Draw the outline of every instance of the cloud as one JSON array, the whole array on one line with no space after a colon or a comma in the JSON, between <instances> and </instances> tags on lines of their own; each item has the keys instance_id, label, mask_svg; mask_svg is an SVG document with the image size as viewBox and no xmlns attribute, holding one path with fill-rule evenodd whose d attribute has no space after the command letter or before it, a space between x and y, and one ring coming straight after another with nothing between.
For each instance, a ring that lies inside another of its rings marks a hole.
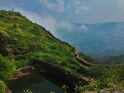
<instances>
[{"instance_id":1,"label":"cloud","mask_svg":"<svg viewBox=\"0 0 124 93\"><path fill-rule=\"evenodd\" d=\"M81 13L87 11L91 8L89 6L81 5L77 6L77 8L75 10L76 14L83 14Z\"/></svg>"},{"instance_id":2,"label":"cloud","mask_svg":"<svg viewBox=\"0 0 124 93\"><path fill-rule=\"evenodd\" d=\"M121 0L122 3L124 3L124 0Z\"/></svg>"},{"instance_id":3,"label":"cloud","mask_svg":"<svg viewBox=\"0 0 124 93\"><path fill-rule=\"evenodd\" d=\"M68 21L74 23L96 23L101 22L118 21L124 21L124 0L11 0L8 2L9 0L0 0L0 8L2 9L6 9L10 10L14 7L12 6L17 6L23 8L23 9L29 11L27 10L33 11L39 13L43 13L48 15L51 14L55 19ZM28 5L29 3L33 5ZM14 9L16 9L15 7Z\"/></svg>"},{"instance_id":4,"label":"cloud","mask_svg":"<svg viewBox=\"0 0 124 93\"><path fill-rule=\"evenodd\" d=\"M49 15L45 16L44 15L29 11L24 10L19 8L15 9L20 12L30 20L34 22L39 24L40 25L44 27L52 33L55 34L57 30L58 31L60 29L66 29L67 31L71 31L72 28L73 30L73 24L69 23L70 22L61 21L56 19L52 16Z\"/></svg>"},{"instance_id":5,"label":"cloud","mask_svg":"<svg viewBox=\"0 0 124 93\"><path fill-rule=\"evenodd\" d=\"M55 31L55 27L57 23L55 22L57 22L56 19L55 19L51 16L45 16L41 14L36 13L31 11L28 11L18 8L15 10L20 12L30 20L34 22L39 24L40 25L41 25L46 28L47 28L47 30Z\"/></svg>"},{"instance_id":6,"label":"cloud","mask_svg":"<svg viewBox=\"0 0 124 93\"><path fill-rule=\"evenodd\" d=\"M65 7L64 1L62 0L56 0L56 2L52 2L51 0L51 2L48 0L40 0L41 3L46 4L44 5L48 7L47 8L53 11L63 12Z\"/></svg>"},{"instance_id":7,"label":"cloud","mask_svg":"<svg viewBox=\"0 0 124 93\"><path fill-rule=\"evenodd\" d=\"M89 10L91 8L88 6L82 6L84 5L80 6L80 10L85 11Z\"/></svg>"},{"instance_id":8,"label":"cloud","mask_svg":"<svg viewBox=\"0 0 124 93\"><path fill-rule=\"evenodd\" d=\"M83 14L80 12L87 11L91 8L90 7L80 0L73 0L74 5L76 14Z\"/></svg>"},{"instance_id":9,"label":"cloud","mask_svg":"<svg viewBox=\"0 0 124 93\"><path fill-rule=\"evenodd\" d=\"M84 31L88 30L88 27L84 24L82 24L81 27L82 30Z\"/></svg>"},{"instance_id":10,"label":"cloud","mask_svg":"<svg viewBox=\"0 0 124 93\"><path fill-rule=\"evenodd\" d=\"M81 3L80 0L74 0L74 2L77 6L78 5Z\"/></svg>"},{"instance_id":11,"label":"cloud","mask_svg":"<svg viewBox=\"0 0 124 93\"><path fill-rule=\"evenodd\" d=\"M72 30L74 26L73 24L68 22L62 21L58 24L57 29L57 30L60 29L66 29L66 31L72 31Z\"/></svg>"}]
</instances>

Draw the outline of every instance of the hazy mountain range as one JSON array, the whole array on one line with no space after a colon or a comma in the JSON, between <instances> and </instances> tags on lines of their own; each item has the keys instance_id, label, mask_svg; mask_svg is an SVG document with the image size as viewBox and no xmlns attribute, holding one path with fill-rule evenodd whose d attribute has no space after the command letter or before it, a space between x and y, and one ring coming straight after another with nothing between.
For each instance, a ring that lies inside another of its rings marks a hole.
<instances>
[{"instance_id":1,"label":"hazy mountain range","mask_svg":"<svg viewBox=\"0 0 124 93\"><path fill-rule=\"evenodd\" d=\"M93 57L99 57L110 56L114 56L124 54L124 22L107 22L109 23L104 23L88 24L73 24L73 26L69 29L65 29L64 27L59 29L58 30L56 33L57 36L61 39L68 42L77 47L80 51L85 53Z\"/></svg>"}]
</instances>

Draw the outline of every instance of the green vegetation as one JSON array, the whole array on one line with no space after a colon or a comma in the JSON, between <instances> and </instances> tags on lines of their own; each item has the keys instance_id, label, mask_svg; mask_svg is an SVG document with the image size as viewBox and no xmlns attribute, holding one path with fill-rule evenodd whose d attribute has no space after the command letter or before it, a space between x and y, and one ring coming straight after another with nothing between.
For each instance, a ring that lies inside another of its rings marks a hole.
<instances>
[{"instance_id":1,"label":"green vegetation","mask_svg":"<svg viewBox=\"0 0 124 93\"><path fill-rule=\"evenodd\" d=\"M0 79L5 80L12 76L13 73L14 75L15 70L15 66L13 61L10 60L12 59L9 59L5 57L4 58L1 54L0 57Z\"/></svg>"},{"instance_id":2,"label":"green vegetation","mask_svg":"<svg viewBox=\"0 0 124 93\"><path fill-rule=\"evenodd\" d=\"M75 58L74 55L73 50L74 52L74 48L69 45L65 44L66 43L61 42L53 36L47 31L42 27L34 23L33 23L19 13L17 12L10 12L12 11L7 12L2 10L0 12L0 34L2 37L0 38L3 45L0 46L3 46L4 46L4 51L6 51L6 53L4 52L5 54L14 60L17 65L17 67L22 65L25 63L20 63L23 62L28 63L32 57L38 58L42 60L56 64L61 66L61 64L63 68L67 68L70 70L74 69L70 67L74 67L76 68L81 67L81 66ZM1 48L2 49L3 47Z\"/></svg>"},{"instance_id":3,"label":"green vegetation","mask_svg":"<svg viewBox=\"0 0 124 93\"><path fill-rule=\"evenodd\" d=\"M116 88L123 89L124 87L124 65L120 66L93 66L86 69L82 69L82 71L80 68L80 73L84 74L85 76L89 77L89 83L84 86L79 86L78 85L77 90L85 91L83 90L88 91L93 90L97 90L105 88Z\"/></svg>"},{"instance_id":4,"label":"green vegetation","mask_svg":"<svg viewBox=\"0 0 124 93\"><path fill-rule=\"evenodd\" d=\"M94 64L98 64L99 63L98 60L95 59L83 53L78 53L79 57L90 63Z\"/></svg>"},{"instance_id":5,"label":"green vegetation","mask_svg":"<svg viewBox=\"0 0 124 93\"><path fill-rule=\"evenodd\" d=\"M87 68L81 64L76 60L74 52L75 52L75 48L66 43L63 42L57 39L46 30L42 27L35 23L33 23L19 13L17 12L8 11L0 10L0 89L0 93L5 93L5 84L2 82L5 81L10 77L15 74L15 71L20 68L31 64L32 62L32 58L36 58L56 65L67 71L74 72L72 73L83 75L81 76L86 77L89 81L89 83L85 85L76 85L75 90L75 91L90 90L95 90L107 87L124 87L124 71L123 66L114 67L98 66L87 67ZM90 58L89 57L82 54L81 58L82 57L88 61L94 61L94 63L95 63L94 59ZM30 91L27 92L31 93Z\"/></svg>"},{"instance_id":6,"label":"green vegetation","mask_svg":"<svg viewBox=\"0 0 124 93\"><path fill-rule=\"evenodd\" d=\"M32 91L30 90L24 90L24 93L32 93Z\"/></svg>"},{"instance_id":7,"label":"green vegetation","mask_svg":"<svg viewBox=\"0 0 124 93\"><path fill-rule=\"evenodd\" d=\"M103 62L103 64L118 64L116 65L120 64L124 64L124 55L119 55L115 56L111 56L102 58Z\"/></svg>"},{"instance_id":8,"label":"green vegetation","mask_svg":"<svg viewBox=\"0 0 124 93\"><path fill-rule=\"evenodd\" d=\"M16 12L0 10L0 55L0 79L4 81L5 81L14 74L16 70L20 68L28 65L32 62L32 58L37 58L50 63L55 64L62 68L66 70L75 72L76 70L77 69L83 67L75 58L74 52L75 50L76 49L67 44L55 38L55 37L42 27L35 23L33 23L23 16L18 12Z\"/></svg>"},{"instance_id":9,"label":"green vegetation","mask_svg":"<svg viewBox=\"0 0 124 93\"><path fill-rule=\"evenodd\" d=\"M0 93L6 93L6 86L2 80L0 80Z\"/></svg>"}]
</instances>

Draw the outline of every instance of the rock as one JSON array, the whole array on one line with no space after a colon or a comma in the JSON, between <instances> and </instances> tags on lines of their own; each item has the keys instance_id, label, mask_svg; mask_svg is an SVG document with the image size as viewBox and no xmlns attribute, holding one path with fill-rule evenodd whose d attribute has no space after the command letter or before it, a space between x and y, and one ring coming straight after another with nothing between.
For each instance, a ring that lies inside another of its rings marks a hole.
<instances>
[{"instance_id":1,"label":"rock","mask_svg":"<svg viewBox=\"0 0 124 93\"><path fill-rule=\"evenodd\" d=\"M0 31L0 53L4 55L7 55L8 53L8 40L9 36L6 32L2 31Z\"/></svg>"},{"instance_id":2,"label":"rock","mask_svg":"<svg viewBox=\"0 0 124 93\"><path fill-rule=\"evenodd\" d=\"M98 92L99 93L124 93L124 91L122 90L111 88L113 89L103 89Z\"/></svg>"},{"instance_id":3,"label":"rock","mask_svg":"<svg viewBox=\"0 0 124 93\"><path fill-rule=\"evenodd\" d=\"M99 93L96 91L89 91L87 92L81 92L84 93Z\"/></svg>"},{"instance_id":4,"label":"rock","mask_svg":"<svg viewBox=\"0 0 124 93\"><path fill-rule=\"evenodd\" d=\"M82 92L83 93L124 93L124 90L116 89L112 88L110 89L103 89L99 91L94 91Z\"/></svg>"}]
</instances>

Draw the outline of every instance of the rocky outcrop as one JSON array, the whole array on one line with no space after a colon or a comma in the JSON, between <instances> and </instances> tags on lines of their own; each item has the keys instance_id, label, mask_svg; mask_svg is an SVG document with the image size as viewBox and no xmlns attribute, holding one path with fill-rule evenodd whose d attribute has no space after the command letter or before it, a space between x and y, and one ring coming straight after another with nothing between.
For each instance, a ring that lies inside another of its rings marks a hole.
<instances>
[{"instance_id":1,"label":"rocky outcrop","mask_svg":"<svg viewBox=\"0 0 124 93\"><path fill-rule=\"evenodd\" d=\"M88 84L88 82L86 78L77 74L77 73L72 72L65 70L62 68L54 64L48 63L43 61L39 59L33 58L33 64L32 65L36 67L38 69L39 67L39 72L43 67L47 72L48 74L55 77L59 79L63 82L67 84L69 86L73 86L74 88L75 85L82 84L83 85Z\"/></svg>"},{"instance_id":2,"label":"rocky outcrop","mask_svg":"<svg viewBox=\"0 0 124 93\"><path fill-rule=\"evenodd\" d=\"M7 55L8 53L8 40L9 36L6 32L0 31L0 54Z\"/></svg>"},{"instance_id":3,"label":"rocky outcrop","mask_svg":"<svg viewBox=\"0 0 124 93\"><path fill-rule=\"evenodd\" d=\"M114 88L109 88L111 89L103 89L98 91L94 91L82 92L80 93L124 93L124 92L123 88L122 90Z\"/></svg>"},{"instance_id":4,"label":"rocky outcrop","mask_svg":"<svg viewBox=\"0 0 124 93\"><path fill-rule=\"evenodd\" d=\"M103 89L98 92L99 93L124 93L124 90L116 89L112 88L110 89Z\"/></svg>"}]
</instances>

